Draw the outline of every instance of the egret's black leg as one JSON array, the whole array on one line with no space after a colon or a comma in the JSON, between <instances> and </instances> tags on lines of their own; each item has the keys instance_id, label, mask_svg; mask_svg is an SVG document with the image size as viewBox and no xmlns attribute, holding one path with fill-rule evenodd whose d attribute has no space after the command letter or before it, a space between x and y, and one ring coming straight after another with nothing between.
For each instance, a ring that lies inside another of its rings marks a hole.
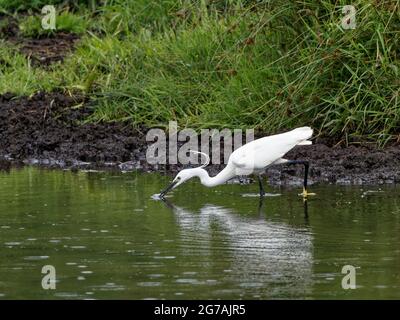
<instances>
[{"instance_id":1,"label":"egret's black leg","mask_svg":"<svg viewBox=\"0 0 400 320\"><path fill-rule=\"evenodd\" d=\"M264 216L264 206L265 202L264 204L265 197L260 197L259 200L258 213L260 217L260 218Z\"/></svg>"},{"instance_id":2,"label":"egret's black leg","mask_svg":"<svg viewBox=\"0 0 400 320\"><path fill-rule=\"evenodd\" d=\"M263 197L265 195L265 191L264 189L261 175L258 175L258 179L260 192L260 197Z\"/></svg>"},{"instance_id":3,"label":"egret's black leg","mask_svg":"<svg viewBox=\"0 0 400 320\"><path fill-rule=\"evenodd\" d=\"M306 160L289 160L285 163L288 164L300 164L304 165L304 173L303 190L303 196L306 197L307 195L307 188L308 178L309 166L309 162Z\"/></svg>"},{"instance_id":4,"label":"egret's black leg","mask_svg":"<svg viewBox=\"0 0 400 320\"><path fill-rule=\"evenodd\" d=\"M307 224L308 224L309 220L308 222L309 219L308 218L308 202L306 201L305 200L303 204L304 206L304 219Z\"/></svg>"}]
</instances>

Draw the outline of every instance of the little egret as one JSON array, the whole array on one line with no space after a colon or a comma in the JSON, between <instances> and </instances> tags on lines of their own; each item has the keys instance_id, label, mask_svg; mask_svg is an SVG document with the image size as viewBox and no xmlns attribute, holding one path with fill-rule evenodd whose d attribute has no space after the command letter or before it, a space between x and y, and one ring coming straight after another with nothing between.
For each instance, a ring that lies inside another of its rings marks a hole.
<instances>
[{"instance_id":1,"label":"little egret","mask_svg":"<svg viewBox=\"0 0 400 320\"><path fill-rule=\"evenodd\" d=\"M234 151L230 156L227 165L220 173L211 178L204 168L209 164L210 160L209 156L201 152L193 151L190 152L201 154L206 157L206 163L199 167L195 168L181 170L167 188L158 195L162 199L167 193L193 177L198 177L203 185L209 187L213 187L222 184L236 176L240 176L254 174L258 176L260 195L264 197L265 193L262 181L261 175L269 166L280 164L299 164L304 165L303 197L305 198L311 193L307 193L307 183L309 166L309 162L304 160L289 160L281 158L296 145L309 145L313 143L307 139L312 137L313 130L309 127L300 127L285 133L265 137L254 140L242 146Z\"/></svg>"}]
</instances>

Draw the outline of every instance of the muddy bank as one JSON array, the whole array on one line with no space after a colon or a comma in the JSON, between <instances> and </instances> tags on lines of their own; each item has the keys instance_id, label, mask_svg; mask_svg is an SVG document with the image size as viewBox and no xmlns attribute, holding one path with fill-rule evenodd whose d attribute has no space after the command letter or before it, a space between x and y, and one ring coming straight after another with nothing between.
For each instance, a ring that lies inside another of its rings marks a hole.
<instances>
[{"instance_id":1,"label":"muddy bank","mask_svg":"<svg viewBox=\"0 0 400 320\"><path fill-rule=\"evenodd\" d=\"M45 37L45 36L34 38L24 37L21 33L19 29L17 20L13 17L2 15L0 13L0 39L3 39L16 46L26 57L30 59L33 66L47 67L51 64L56 62L63 61L66 56L73 50L80 37L76 34L63 32L58 32L51 36Z\"/></svg>"},{"instance_id":2,"label":"muddy bank","mask_svg":"<svg viewBox=\"0 0 400 320\"><path fill-rule=\"evenodd\" d=\"M31 97L15 98L10 94L0 95L0 155L5 159L16 161L23 161L27 163L39 163L54 166L103 166L109 163L125 162L134 159L138 159L137 154L143 153L144 143L144 136L140 134L127 123L108 123L86 124L81 123L92 113L91 108L85 105L85 98L77 96L72 97L57 93L48 94L44 93L39 93Z\"/></svg>"},{"instance_id":3,"label":"muddy bank","mask_svg":"<svg viewBox=\"0 0 400 320\"><path fill-rule=\"evenodd\" d=\"M149 165L146 160L146 151L148 144L145 138L146 129L133 129L129 123L83 123L93 111L83 96L72 97L59 93L39 93L31 97L17 98L10 94L0 95L0 166L7 169L12 165L31 164L57 168L86 169L110 168L124 171L139 170L150 172L155 170L168 174L172 174L184 167L180 165ZM287 154L286 158L310 160L310 183L367 184L400 183L400 145L393 145L382 150L367 146L329 147L317 140L314 145L297 147ZM276 166L266 171L270 184L301 184L303 167L299 166ZM211 165L208 169L212 176L224 165Z\"/></svg>"}]
</instances>

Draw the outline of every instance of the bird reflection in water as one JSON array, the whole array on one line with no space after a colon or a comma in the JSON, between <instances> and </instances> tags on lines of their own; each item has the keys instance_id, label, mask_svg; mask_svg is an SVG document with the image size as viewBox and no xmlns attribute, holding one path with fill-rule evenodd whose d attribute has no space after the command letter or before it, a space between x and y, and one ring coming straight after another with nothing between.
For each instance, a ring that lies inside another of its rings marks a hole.
<instances>
[{"instance_id":1,"label":"bird reflection in water","mask_svg":"<svg viewBox=\"0 0 400 320\"><path fill-rule=\"evenodd\" d=\"M265 298L279 296L279 292L290 292L291 297L303 298L308 296L312 287L313 251L313 237L308 222L308 204L305 200L303 208L305 223L297 226L284 222L267 220L264 209L265 201L261 198L257 209L259 215L245 216L233 208L208 203L197 210L192 210L178 206L164 198L164 203L173 212L180 231L182 243L188 243L187 238L191 241L191 246L183 245L181 249L183 255L195 256L204 261L208 261L203 268L216 268L223 264L228 272L225 277L228 282L236 282L237 288L245 292L257 292L259 296Z\"/></svg>"}]
</instances>

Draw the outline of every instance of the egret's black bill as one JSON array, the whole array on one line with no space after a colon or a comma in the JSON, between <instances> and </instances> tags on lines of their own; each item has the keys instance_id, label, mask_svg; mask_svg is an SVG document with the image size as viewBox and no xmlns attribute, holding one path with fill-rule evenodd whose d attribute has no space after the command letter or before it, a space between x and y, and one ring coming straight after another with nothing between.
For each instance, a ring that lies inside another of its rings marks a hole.
<instances>
[{"instance_id":1,"label":"egret's black bill","mask_svg":"<svg viewBox=\"0 0 400 320\"><path fill-rule=\"evenodd\" d=\"M173 188L177 183L179 181L175 181L171 183L165 190L160 193L160 197L163 198L169 191L173 189Z\"/></svg>"}]
</instances>

